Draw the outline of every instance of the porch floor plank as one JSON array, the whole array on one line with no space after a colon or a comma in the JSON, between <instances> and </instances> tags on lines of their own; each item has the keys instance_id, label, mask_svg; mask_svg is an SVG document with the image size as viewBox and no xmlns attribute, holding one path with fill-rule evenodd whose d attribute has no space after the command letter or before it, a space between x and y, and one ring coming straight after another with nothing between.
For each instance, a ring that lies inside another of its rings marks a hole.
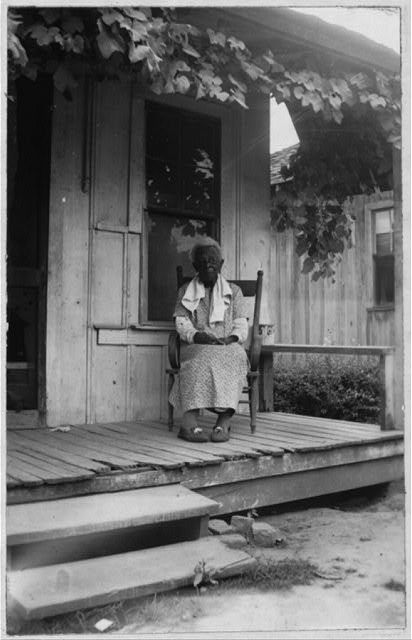
<instances>
[{"instance_id":1,"label":"porch floor plank","mask_svg":"<svg viewBox=\"0 0 412 640\"><path fill-rule=\"evenodd\" d=\"M230 440L225 443L190 443L177 438L178 418L174 432L169 431L165 421L153 420L72 426L69 431L53 431L46 429L21 430L8 433L7 470L8 501L29 501L42 499L42 495L66 496L75 495L77 490L86 494L89 488L114 486L130 488L184 482L189 486L202 487L202 477L207 484L219 485L220 468L226 479L225 465L233 465L233 474L237 465L246 465L253 475L254 465L280 465L286 473L296 466L294 455L299 455L298 461L316 455L322 456L322 466L335 465L337 457L346 460L350 448L367 458L373 460L392 456L391 451L396 449L398 456L402 446L403 433L398 431L381 431L379 425L366 424L279 413L258 414L256 433L250 433L250 418L246 415L234 415ZM216 417L206 412L199 419L199 423L209 435Z\"/></svg>"},{"instance_id":2,"label":"porch floor plank","mask_svg":"<svg viewBox=\"0 0 412 640\"><path fill-rule=\"evenodd\" d=\"M50 474L49 481L54 479L58 482L82 480L93 476L92 472L83 471L78 468L72 468L63 462L58 465L49 461L36 452L31 451L29 452L16 449L13 452L14 457L33 466L37 469L43 470Z\"/></svg>"},{"instance_id":3,"label":"porch floor plank","mask_svg":"<svg viewBox=\"0 0 412 640\"><path fill-rule=\"evenodd\" d=\"M144 448L141 453L131 456L117 449L114 442L112 442L106 445L103 437L99 438L88 438L86 433L82 433L81 428L72 429L70 432L61 433L62 439L62 445L65 440L80 447L80 449L84 448L86 453L96 459L108 464L114 468L122 470L137 467L141 463L167 466L167 461L157 456L153 456L144 452ZM172 469L176 464L169 464Z\"/></svg>"},{"instance_id":4,"label":"porch floor plank","mask_svg":"<svg viewBox=\"0 0 412 640\"><path fill-rule=\"evenodd\" d=\"M236 441L236 443L233 438L228 442L224 443L214 443L212 442L202 443L201 451L211 452L216 456L220 456L224 459L235 459L233 458L248 456L255 457L259 455L254 448L241 443L240 441ZM154 423L149 423L149 427L143 426L147 431L150 427L151 434L154 430L163 432L159 436L163 438L167 437L169 441L174 442L179 448L189 445L199 450L199 445L194 443L190 443L183 440L177 439L177 431L169 432L166 426ZM205 426L210 433L214 422L209 421ZM143 427L139 422L139 430Z\"/></svg>"},{"instance_id":5,"label":"porch floor plank","mask_svg":"<svg viewBox=\"0 0 412 640\"><path fill-rule=\"evenodd\" d=\"M178 462L217 463L222 460L212 456L203 455L203 452L198 450L194 456L192 450L189 452L182 449L176 448L161 440L156 441L155 437L139 428L140 435L137 442L135 434L131 434L117 432L115 441L116 447L130 451L137 451L141 450L143 445L145 452L155 452L166 460L174 460ZM106 425L99 425L93 428L88 427L87 430L95 433L101 435L108 440L113 441L113 432L106 428Z\"/></svg>"},{"instance_id":6,"label":"porch floor plank","mask_svg":"<svg viewBox=\"0 0 412 640\"><path fill-rule=\"evenodd\" d=\"M16 440L16 433L12 433L8 434L8 439L13 445L13 438L15 443L20 443L24 446L26 450L43 451L48 454L51 458L60 461L62 460L62 440L58 438L53 440L54 433L50 432L46 433L33 430L29 432L25 431L18 434ZM83 467L93 472L101 472L110 470L110 466L104 464L96 461L86 456L84 450L77 447L71 447L69 443L65 443L64 448L65 455L64 460L78 466Z\"/></svg>"},{"instance_id":7,"label":"porch floor plank","mask_svg":"<svg viewBox=\"0 0 412 640\"><path fill-rule=\"evenodd\" d=\"M16 438L16 433L9 433L7 440L7 446L11 451L15 448L23 447L26 453L31 452L35 455L39 453L45 456L51 462L56 463L60 465L62 463L61 450L61 446L53 446L53 444L48 442L39 442L38 438L31 438L25 430L24 435L20 435ZM94 472L103 471L109 471L110 467L73 453L66 447L65 456L65 463L73 467L77 467L83 471L88 472L93 476Z\"/></svg>"}]
</instances>

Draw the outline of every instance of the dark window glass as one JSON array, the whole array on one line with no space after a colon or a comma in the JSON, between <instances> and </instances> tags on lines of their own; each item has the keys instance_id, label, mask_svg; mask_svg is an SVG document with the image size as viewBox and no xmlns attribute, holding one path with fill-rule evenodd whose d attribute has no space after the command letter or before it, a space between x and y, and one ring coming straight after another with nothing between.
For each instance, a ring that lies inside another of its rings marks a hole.
<instances>
[{"instance_id":1,"label":"dark window glass","mask_svg":"<svg viewBox=\"0 0 412 640\"><path fill-rule=\"evenodd\" d=\"M386 305L394 303L394 255L382 256L375 255L374 259L375 265L375 303L378 305Z\"/></svg>"},{"instance_id":2,"label":"dark window glass","mask_svg":"<svg viewBox=\"0 0 412 640\"><path fill-rule=\"evenodd\" d=\"M374 242L375 246L374 261L374 281L375 285L374 289L375 305L388 305L394 303L394 265L393 242L393 208L374 211Z\"/></svg>"},{"instance_id":3,"label":"dark window glass","mask_svg":"<svg viewBox=\"0 0 412 640\"><path fill-rule=\"evenodd\" d=\"M176 297L176 266L182 265L185 273L194 273L189 257L190 249L201 236L209 235L217 238L220 210L220 122L216 119L148 102L146 121L146 181L148 212L148 321L171 321Z\"/></svg>"}]
</instances>

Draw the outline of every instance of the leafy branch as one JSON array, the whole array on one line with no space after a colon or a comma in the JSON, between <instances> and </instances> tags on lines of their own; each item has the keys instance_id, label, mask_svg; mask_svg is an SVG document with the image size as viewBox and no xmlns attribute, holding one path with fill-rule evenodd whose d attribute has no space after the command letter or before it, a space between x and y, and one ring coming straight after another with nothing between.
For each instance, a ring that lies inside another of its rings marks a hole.
<instances>
[{"instance_id":1,"label":"leafy branch","mask_svg":"<svg viewBox=\"0 0 412 640\"><path fill-rule=\"evenodd\" d=\"M206 99L248 107L248 94L257 91L289 104L293 113L299 112L311 121L311 133L303 139L299 150L284 174L290 180L282 185L272 202L272 223L277 232L292 227L296 231L298 255L304 256L303 271L315 279L333 276L335 262L340 259L345 246L350 246L352 219L342 206L348 194L373 191L385 182L384 176L391 164L391 146L401 147L401 91L399 75L388 75L380 71L349 71L312 56L288 62L268 50L252 52L244 42L230 33L179 22L175 11L169 8L131 7L93 8L67 8L21 8L8 11L8 55L10 80L22 75L34 80L41 71L52 74L56 88L69 98L76 87L78 73L92 74L99 79L106 77L131 78L157 94L185 94L197 99ZM213 170L203 156L198 162L197 172L209 177Z\"/></svg>"}]
</instances>

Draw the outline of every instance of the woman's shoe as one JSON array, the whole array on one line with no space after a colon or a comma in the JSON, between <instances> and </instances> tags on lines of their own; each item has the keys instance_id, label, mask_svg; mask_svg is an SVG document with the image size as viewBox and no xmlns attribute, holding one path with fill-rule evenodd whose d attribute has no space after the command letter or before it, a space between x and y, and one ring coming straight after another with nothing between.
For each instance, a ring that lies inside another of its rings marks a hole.
<instances>
[{"instance_id":1,"label":"woman's shoe","mask_svg":"<svg viewBox=\"0 0 412 640\"><path fill-rule=\"evenodd\" d=\"M226 424L227 425L217 425L213 428L211 436L211 442L225 442L229 441L230 437L230 425Z\"/></svg>"},{"instance_id":2,"label":"woman's shoe","mask_svg":"<svg viewBox=\"0 0 412 640\"><path fill-rule=\"evenodd\" d=\"M188 428L182 427L180 429L177 437L190 442L208 442L208 437L204 433L202 428L197 426L193 426Z\"/></svg>"}]
</instances>

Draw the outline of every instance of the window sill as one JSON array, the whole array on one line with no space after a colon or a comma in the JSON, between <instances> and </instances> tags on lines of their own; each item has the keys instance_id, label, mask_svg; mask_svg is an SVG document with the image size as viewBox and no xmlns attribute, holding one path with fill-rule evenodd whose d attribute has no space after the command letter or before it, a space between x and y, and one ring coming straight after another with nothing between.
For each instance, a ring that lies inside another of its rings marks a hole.
<instances>
[{"instance_id":1,"label":"window sill","mask_svg":"<svg viewBox=\"0 0 412 640\"><path fill-rule=\"evenodd\" d=\"M395 305L393 304L389 304L385 305L377 305L370 307L367 308L367 312L387 312L394 311L395 309Z\"/></svg>"}]
</instances>

